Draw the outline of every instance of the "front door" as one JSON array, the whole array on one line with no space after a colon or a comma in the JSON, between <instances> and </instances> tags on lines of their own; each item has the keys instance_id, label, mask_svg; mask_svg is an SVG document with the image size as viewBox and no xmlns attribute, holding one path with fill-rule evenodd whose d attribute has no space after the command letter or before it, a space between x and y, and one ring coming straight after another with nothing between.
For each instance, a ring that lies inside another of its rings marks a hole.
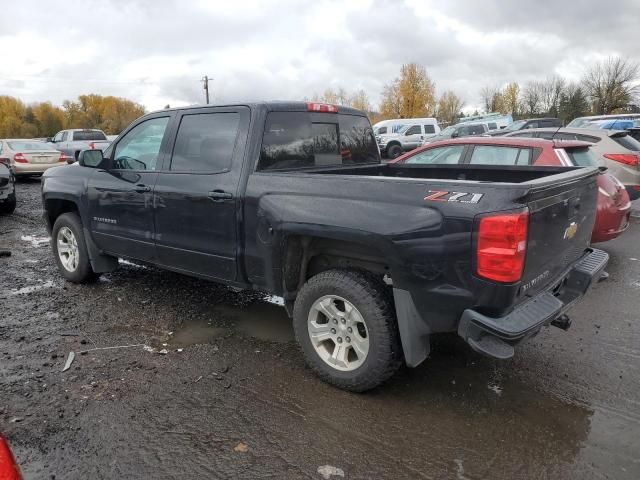
<instances>
[{"instance_id":1,"label":"front door","mask_svg":"<svg viewBox=\"0 0 640 480\"><path fill-rule=\"evenodd\" d=\"M156 242L159 263L186 273L193 273L205 277L232 281L236 279L237 231L237 211L241 204L239 196L239 180L242 167L249 121L249 109L245 107L213 108L182 111L176 121L178 126L167 167L159 173L154 191Z\"/></svg>"},{"instance_id":2,"label":"front door","mask_svg":"<svg viewBox=\"0 0 640 480\"><path fill-rule=\"evenodd\" d=\"M133 127L105 152L107 169L98 169L90 179L88 186L88 198L91 221L91 230L94 240L99 247L112 254L147 261L154 261L155 257L153 213L153 189L158 175L157 171L163 161L165 133L170 120L169 114L146 119Z\"/></svg>"},{"instance_id":3,"label":"front door","mask_svg":"<svg viewBox=\"0 0 640 480\"><path fill-rule=\"evenodd\" d=\"M413 125L408 128L404 134L405 137L403 143L405 150L410 150L419 147L424 139L421 125Z\"/></svg>"}]
</instances>

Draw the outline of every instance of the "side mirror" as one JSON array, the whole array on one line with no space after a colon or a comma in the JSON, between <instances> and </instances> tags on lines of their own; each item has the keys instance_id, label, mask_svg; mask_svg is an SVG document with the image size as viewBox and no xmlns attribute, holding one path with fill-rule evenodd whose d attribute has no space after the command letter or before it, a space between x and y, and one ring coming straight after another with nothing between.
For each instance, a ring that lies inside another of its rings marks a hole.
<instances>
[{"instance_id":1,"label":"side mirror","mask_svg":"<svg viewBox=\"0 0 640 480\"><path fill-rule=\"evenodd\" d=\"M452 131L451 138L455 138L459 137L459 133L458 131L454 131L453 133Z\"/></svg>"},{"instance_id":2,"label":"side mirror","mask_svg":"<svg viewBox=\"0 0 640 480\"><path fill-rule=\"evenodd\" d=\"M55 142L54 138L50 137L47 137L46 140L46 142L51 143L55 143Z\"/></svg>"},{"instance_id":3,"label":"side mirror","mask_svg":"<svg viewBox=\"0 0 640 480\"><path fill-rule=\"evenodd\" d=\"M89 149L81 151L78 158L78 162L80 166L95 168L101 164L103 160L103 151L96 149Z\"/></svg>"}]
</instances>

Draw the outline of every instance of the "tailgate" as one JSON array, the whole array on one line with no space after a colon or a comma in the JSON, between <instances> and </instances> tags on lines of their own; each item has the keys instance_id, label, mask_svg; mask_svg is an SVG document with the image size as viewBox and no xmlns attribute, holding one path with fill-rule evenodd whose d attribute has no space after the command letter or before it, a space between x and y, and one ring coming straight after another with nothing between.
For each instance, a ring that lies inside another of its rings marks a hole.
<instances>
[{"instance_id":1,"label":"tailgate","mask_svg":"<svg viewBox=\"0 0 640 480\"><path fill-rule=\"evenodd\" d=\"M520 295L532 295L544 288L566 270L582 256L589 245L596 214L598 189L596 179L598 173L597 169L584 169L584 174L571 179L534 188L530 190L525 200L529 208L529 220L528 239L525 264Z\"/></svg>"}]
</instances>

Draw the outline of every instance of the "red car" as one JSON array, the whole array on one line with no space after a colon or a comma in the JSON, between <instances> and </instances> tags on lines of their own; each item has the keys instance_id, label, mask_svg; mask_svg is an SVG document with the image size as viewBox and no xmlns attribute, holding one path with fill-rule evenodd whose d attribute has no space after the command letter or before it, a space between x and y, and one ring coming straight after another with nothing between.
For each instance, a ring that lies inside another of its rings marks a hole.
<instances>
[{"instance_id":1,"label":"red car","mask_svg":"<svg viewBox=\"0 0 640 480\"><path fill-rule=\"evenodd\" d=\"M21 475L17 465L9 447L8 444L2 434L0 434L0 480L21 480Z\"/></svg>"},{"instance_id":2,"label":"red car","mask_svg":"<svg viewBox=\"0 0 640 480\"><path fill-rule=\"evenodd\" d=\"M400 156L389 163L464 164L565 166L600 166L589 150L590 143L576 141L547 140L517 137L467 137L434 142ZM591 240L594 243L607 241L617 237L628 228L631 207L630 200L624 186L614 177L604 171L598 177L599 194L596 219Z\"/></svg>"}]
</instances>

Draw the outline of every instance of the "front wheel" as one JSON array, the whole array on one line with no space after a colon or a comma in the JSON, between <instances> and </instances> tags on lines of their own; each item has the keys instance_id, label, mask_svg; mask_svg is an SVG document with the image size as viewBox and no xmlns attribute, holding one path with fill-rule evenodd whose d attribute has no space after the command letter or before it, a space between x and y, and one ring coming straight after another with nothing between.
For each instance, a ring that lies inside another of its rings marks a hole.
<instances>
[{"instance_id":1,"label":"front wheel","mask_svg":"<svg viewBox=\"0 0 640 480\"><path fill-rule=\"evenodd\" d=\"M94 280L98 277L93 271L90 262L86 245L81 221L79 217L76 213L66 213L59 216L55 222L52 231L52 248L59 271L67 280L76 283L86 283Z\"/></svg>"},{"instance_id":2,"label":"front wheel","mask_svg":"<svg viewBox=\"0 0 640 480\"><path fill-rule=\"evenodd\" d=\"M294 328L297 340L302 350L308 365L325 381L343 389L358 392L369 390L381 384L395 373L402 363L402 357L397 326L390 296L383 283L363 272L347 270L330 270L319 274L310 279L299 292L294 305Z\"/></svg>"},{"instance_id":3,"label":"front wheel","mask_svg":"<svg viewBox=\"0 0 640 480\"><path fill-rule=\"evenodd\" d=\"M395 159L402 155L403 153L402 147L400 145L394 144L387 148L387 154L388 158L393 159Z\"/></svg>"}]
</instances>

